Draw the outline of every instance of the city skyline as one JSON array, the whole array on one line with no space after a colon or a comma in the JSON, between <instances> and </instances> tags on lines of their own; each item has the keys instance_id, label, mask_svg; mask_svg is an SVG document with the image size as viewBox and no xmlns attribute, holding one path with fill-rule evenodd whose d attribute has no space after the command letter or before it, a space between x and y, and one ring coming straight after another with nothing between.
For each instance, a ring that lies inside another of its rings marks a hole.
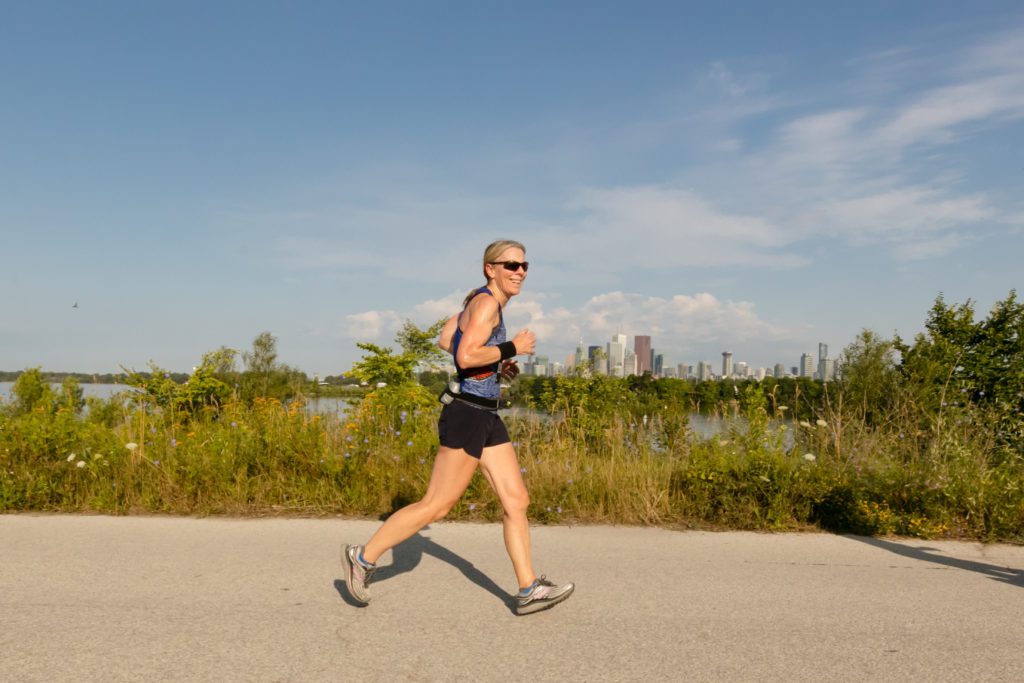
<instances>
[{"instance_id":1,"label":"city skyline","mask_svg":"<svg viewBox=\"0 0 1024 683\"><path fill-rule=\"evenodd\" d=\"M828 380L835 379L839 370L841 358L830 356L828 342L818 342L818 353L802 352L791 364L780 361L764 365L750 363L741 358L733 359L734 354L728 350L722 351L719 371L715 371L713 362L704 359L678 360L670 355L660 353L651 335L634 335L634 349L624 348L622 356L627 359L632 352L635 362L631 365L627 362L621 372L615 370L619 347L628 337L619 331L603 345L588 345L585 339L580 338L574 352L561 356L537 353L523 359L524 368L531 373L538 365L548 368L540 374L565 374L580 363L581 359L591 360L594 373L619 376L650 372L654 376L699 379L706 374L715 379L726 377L751 377L759 379L766 377L800 376ZM665 367L654 370L641 366L638 360L643 355L651 358L662 357ZM679 374L682 368L686 369L685 375ZM551 360L564 357L564 361ZM640 353L635 352L639 343Z\"/></svg>"}]
</instances>

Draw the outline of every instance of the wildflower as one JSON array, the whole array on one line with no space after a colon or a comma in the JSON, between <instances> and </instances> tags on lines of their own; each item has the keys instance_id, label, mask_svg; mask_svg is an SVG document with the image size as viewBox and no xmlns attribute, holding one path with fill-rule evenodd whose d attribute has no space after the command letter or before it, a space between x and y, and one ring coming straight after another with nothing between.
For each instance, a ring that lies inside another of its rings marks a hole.
<instances>
[{"instance_id":1,"label":"wildflower","mask_svg":"<svg viewBox=\"0 0 1024 683\"><path fill-rule=\"evenodd\" d=\"M424 458L420 458L419 461L421 464L425 464L426 460Z\"/></svg>"},{"instance_id":2,"label":"wildflower","mask_svg":"<svg viewBox=\"0 0 1024 683\"><path fill-rule=\"evenodd\" d=\"M71 453L67 458L67 462L71 462L75 460L76 455L73 453Z\"/></svg>"},{"instance_id":3,"label":"wildflower","mask_svg":"<svg viewBox=\"0 0 1024 683\"><path fill-rule=\"evenodd\" d=\"M155 426L150 428L150 433L153 434L157 433L156 432Z\"/></svg>"},{"instance_id":4,"label":"wildflower","mask_svg":"<svg viewBox=\"0 0 1024 683\"><path fill-rule=\"evenodd\" d=\"M570 479L568 480L568 484L572 485L574 480Z\"/></svg>"},{"instance_id":5,"label":"wildflower","mask_svg":"<svg viewBox=\"0 0 1024 683\"><path fill-rule=\"evenodd\" d=\"M401 479L400 477L400 482L405 482L405 478L403 476Z\"/></svg>"},{"instance_id":6,"label":"wildflower","mask_svg":"<svg viewBox=\"0 0 1024 683\"><path fill-rule=\"evenodd\" d=\"M900 439L903 439L904 438L904 434L902 433L900 433L899 436Z\"/></svg>"},{"instance_id":7,"label":"wildflower","mask_svg":"<svg viewBox=\"0 0 1024 683\"><path fill-rule=\"evenodd\" d=\"M475 504L470 504L469 509L471 511L475 510Z\"/></svg>"},{"instance_id":8,"label":"wildflower","mask_svg":"<svg viewBox=\"0 0 1024 683\"><path fill-rule=\"evenodd\" d=\"M588 467L587 470L588 473L592 472L592 468Z\"/></svg>"},{"instance_id":9,"label":"wildflower","mask_svg":"<svg viewBox=\"0 0 1024 683\"><path fill-rule=\"evenodd\" d=\"M802 427L809 428L810 426L809 422L805 421L800 421L799 424Z\"/></svg>"},{"instance_id":10,"label":"wildflower","mask_svg":"<svg viewBox=\"0 0 1024 683\"><path fill-rule=\"evenodd\" d=\"M176 440L172 438L171 443L172 447L177 447L178 444Z\"/></svg>"},{"instance_id":11,"label":"wildflower","mask_svg":"<svg viewBox=\"0 0 1024 683\"><path fill-rule=\"evenodd\" d=\"M347 458L349 458L351 454L349 453L345 453L344 457Z\"/></svg>"},{"instance_id":12,"label":"wildflower","mask_svg":"<svg viewBox=\"0 0 1024 683\"><path fill-rule=\"evenodd\" d=\"M551 507L549 506L547 506L546 510L548 511L546 512L551 512Z\"/></svg>"},{"instance_id":13,"label":"wildflower","mask_svg":"<svg viewBox=\"0 0 1024 683\"><path fill-rule=\"evenodd\" d=\"M346 439L347 442L351 442L352 438L351 436L347 436Z\"/></svg>"},{"instance_id":14,"label":"wildflower","mask_svg":"<svg viewBox=\"0 0 1024 683\"><path fill-rule=\"evenodd\" d=\"M818 426L827 426L827 422L826 421L822 419L819 419L815 421Z\"/></svg>"},{"instance_id":15,"label":"wildflower","mask_svg":"<svg viewBox=\"0 0 1024 683\"><path fill-rule=\"evenodd\" d=\"M984 391L980 391L979 394L980 396L984 396L985 394L985 392Z\"/></svg>"},{"instance_id":16,"label":"wildflower","mask_svg":"<svg viewBox=\"0 0 1024 683\"><path fill-rule=\"evenodd\" d=\"M395 434L396 436L400 436L401 435L401 431L396 431Z\"/></svg>"},{"instance_id":17,"label":"wildflower","mask_svg":"<svg viewBox=\"0 0 1024 683\"><path fill-rule=\"evenodd\" d=\"M237 427L237 423L232 421L231 426L233 428Z\"/></svg>"},{"instance_id":18,"label":"wildflower","mask_svg":"<svg viewBox=\"0 0 1024 683\"><path fill-rule=\"evenodd\" d=\"M324 463L324 459L320 459L320 463Z\"/></svg>"},{"instance_id":19,"label":"wildflower","mask_svg":"<svg viewBox=\"0 0 1024 683\"><path fill-rule=\"evenodd\" d=\"M394 457L393 455L393 460L398 460L398 456L396 454Z\"/></svg>"},{"instance_id":20,"label":"wildflower","mask_svg":"<svg viewBox=\"0 0 1024 683\"><path fill-rule=\"evenodd\" d=\"M154 465L158 466L160 465L160 461L159 460L155 460L157 461L154 461Z\"/></svg>"},{"instance_id":21,"label":"wildflower","mask_svg":"<svg viewBox=\"0 0 1024 683\"><path fill-rule=\"evenodd\" d=\"M407 441L407 446L411 447L413 444L414 443L410 440L411 441Z\"/></svg>"},{"instance_id":22,"label":"wildflower","mask_svg":"<svg viewBox=\"0 0 1024 683\"><path fill-rule=\"evenodd\" d=\"M84 468L86 463L84 462L86 461L78 461L76 465L79 469Z\"/></svg>"},{"instance_id":23,"label":"wildflower","mask_svg":"<svg viewBox=\"0 0 1024 683\"><path fill-rule=\"evenodd\" d=\"M522 473L526 473L526 468L521 468L520 471Z\"/></svg>"},{"instance_id":24,"label":"wildflower","mask_svg":"<svg viewBox=\"0 0 1024 683\"><path fill-rule=\"evenodd\" d=\"M808 462L815 462L816 460L816 456L811 453L807 453L803 455L803 459Z\"/></svg>"},{"instance_id":25,"label":"wildflower","mask_svg":"<svg viewBox=\"0 0 1024 683\"><path fill-rule=\"evenodd\" d=\"M562 509L560 506L556 508L557 512L557 513L561 514L562 513Z\"/></svg>"}]
</instances>

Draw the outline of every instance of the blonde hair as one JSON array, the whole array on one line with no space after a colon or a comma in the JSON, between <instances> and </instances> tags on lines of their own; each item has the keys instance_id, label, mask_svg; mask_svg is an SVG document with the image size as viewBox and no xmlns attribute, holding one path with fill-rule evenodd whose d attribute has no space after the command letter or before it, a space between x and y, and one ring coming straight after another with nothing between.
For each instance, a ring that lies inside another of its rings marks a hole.
<instances>
[{"instance_id":1,"label":"blonde hair","mask_svg":"<svg viewBox=\"0 0 1024 683\"><path fill-rule=\"evenodd\" d=\"M484 287L488 284L490 279L487 275L486 270L487 265L496 261L504 251L510 248L519 248L525 255L526 249L520 242L513 240L497 240L488 245L485 249L483 256L483 265L482 269L485 280ZM463 305L464 308L476 294L478 288L474 288L467 296L464 300Z\"/></svg>"}]
</instances>

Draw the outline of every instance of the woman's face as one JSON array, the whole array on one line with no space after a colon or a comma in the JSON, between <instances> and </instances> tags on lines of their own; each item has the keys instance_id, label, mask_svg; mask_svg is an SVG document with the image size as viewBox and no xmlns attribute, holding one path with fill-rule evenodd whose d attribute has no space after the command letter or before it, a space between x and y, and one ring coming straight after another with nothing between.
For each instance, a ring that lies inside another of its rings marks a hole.
<instances>
[{"instance_id":1,"label":"woman's face","mask_svg":"<svg viewBox=\"0 0 1024 683\"><path fill-rule=\"evenodd\" d=\"M518 294L527 274L525 268L520 267L513 271L507 270L501 262L517 262L521 263L526 259L523 250L516 247L510 247L502 252L494 263L489 264L490 273L496 287L508 297Z\"/></svg>"}]
</instances>

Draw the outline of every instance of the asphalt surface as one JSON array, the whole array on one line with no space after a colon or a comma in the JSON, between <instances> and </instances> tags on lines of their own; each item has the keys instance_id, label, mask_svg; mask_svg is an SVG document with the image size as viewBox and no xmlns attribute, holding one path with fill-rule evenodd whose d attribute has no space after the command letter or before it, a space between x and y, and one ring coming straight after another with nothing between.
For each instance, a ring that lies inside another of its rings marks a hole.
<instances>
[{"instance_id":1,"label":"asphalt surface","mask_svg":"<svg viewBox=\"0 0 1024 683\"><path fill-rule=\"evenodd\" d=\"M532 534L536 567L556 580L576 582L576 592L566 603L527 617L514 616L510 592L516 588L498 524L434 524L381 559L369 607L357 606L343 583L339 560L341 542L364 542L380 523L360 520L242 519L0 515L0 681L651 681L1024 681L1024 547L953 542L890 540L819 534L704 533L618 527L533 527Z\"/></svg>"}]
</instances>

